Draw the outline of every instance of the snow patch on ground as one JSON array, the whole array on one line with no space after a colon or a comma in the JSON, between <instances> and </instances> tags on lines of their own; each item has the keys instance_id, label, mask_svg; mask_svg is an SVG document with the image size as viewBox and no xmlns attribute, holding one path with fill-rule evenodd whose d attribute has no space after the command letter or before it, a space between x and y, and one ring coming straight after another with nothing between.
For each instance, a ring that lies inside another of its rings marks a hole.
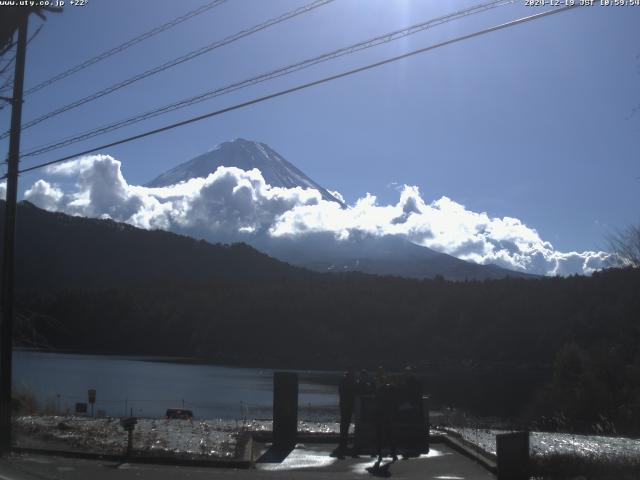
<instances>
[{"instance_id":1,"label":"snow patch on ground","mask_svg":"<svg viewBox=\"0 0 640 480\"><path fill-rule=\"evenodd\" d=\"M272 432L272 420L252 420L242 421L217 419L209 420L192 420L139 418L134 430L133 448L136 453L183 456L216 459L236 459L240 453L238 440L242 432ZM66 450L120 455L126 450L128 433L121 427L119 418L107 418L95 419L83 417L61 416L22 416L14 419L17 446L34 448ZM302 433L336 433L340 430L338 422L304 422L300 421L297 430Z\"/></svg>"},{"instance_id":2,"label":"snow patch on ground","mask_svg":"<svg viewBox=\"0 0 640 480\"><path fill-rule=\"evenodd\" d=\"M119 418L94 419L78 417L44 416L24 416L14 419L18 445L27 447L63 449L110 454L121 454L126 450L128 433L120 426ZM184 455L203 455L214 458L230 459L236 456L238 432L225 422L152 419L139 419L134 429L133 450L142 453L160 453Z\"/></svg>"},{"instance_id":3,"label":"snow patch on ground","mask_svg":"<svg viewBox=\"0 0 640 480\"><path fill-rule=\"evenodd\" d=\"M610 458L640 459L640 439L635 439L623 437L613 437L593 435L581 435L565 433L531 432L530 437L530 450L532 456L545 457L561 454L572 454L590 458L595 455ZM445 430L460 435L464 440L477 446L491 455L496 455L496 434L507 433L508 430L462 428L449 427Z\"/></svg>"}]
</instances>

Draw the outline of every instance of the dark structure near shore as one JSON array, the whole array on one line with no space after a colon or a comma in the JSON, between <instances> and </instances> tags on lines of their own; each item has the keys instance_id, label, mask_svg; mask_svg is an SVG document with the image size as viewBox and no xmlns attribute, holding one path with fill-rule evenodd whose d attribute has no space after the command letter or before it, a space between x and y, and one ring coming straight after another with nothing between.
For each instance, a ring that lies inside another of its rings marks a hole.
<instances>
[{"instance_id":1,"label":"dark structure near shore","mask_svg":"<svg viewBox=\"0 0 640 480\"><path fill-rule=\"evenodd\" d=\"M294 447L297 439L298 403L298 374L291 372L274 372L273 424L273 446L277 449L286 450Z\"/></svg>"},{"instance_id":2,"label":"dark structure near shore","mask_svg":"<svg viewBox=\"0 0 640 480\"><path fill-rule=\"evenodd\" d=\"M421 454L429 452L429 417L427 399L423 397L409 398L401 390L395 393L395 403L392 407L394 411L390 412L392 433L397 452L405 457L416 457ZM354 452L361 454L372 454L376 452L376 442L377 414L376 397L372 395L364 395L356 397L354 444ZM383 448L389 448L386 444Z\"/></svg>"},{"instance_id":3,"label":"dark structure near shore","mask_svg":"<svg viewBox=\"0 0 640 480\"><path fill-rule=\"evenodd\" d=\"M522 431L520 432L513 432L496 435L496 446L497 460L498 480L529 480L529 431Z\"/></svg>"}]
</instances>

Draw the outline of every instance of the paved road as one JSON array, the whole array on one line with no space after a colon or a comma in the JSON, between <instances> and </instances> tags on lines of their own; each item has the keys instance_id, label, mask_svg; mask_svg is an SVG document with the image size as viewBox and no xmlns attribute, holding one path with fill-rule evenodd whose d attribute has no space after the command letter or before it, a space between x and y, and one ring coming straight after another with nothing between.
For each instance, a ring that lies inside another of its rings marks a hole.
<instances>
[{"instance_id":1,"label":"paved road","mask_svg":"<svg viewBox=\"0 0 640 480\"><path fill-rule=\"evenodd\" d=\"M138 464L119 464L111 462L67 458L28 454L13 454L0 460L0 480L152 480L185 479L196 480L213 478L236 480L306 479L317 480L345 478L352 479L361 479L373 476L366 469L374 464L373 459L367 457L351 458L340 460L328 456L335 446L314 444L300 445L281 463L259 463L254 470L243 470L190 467L178 467ZM442 444L432 445L430 453L414 459L402 460L389 465L389 477L401 479L452 480L491 480L496 478L479 465Z\"/></svg>"}]
</instances>

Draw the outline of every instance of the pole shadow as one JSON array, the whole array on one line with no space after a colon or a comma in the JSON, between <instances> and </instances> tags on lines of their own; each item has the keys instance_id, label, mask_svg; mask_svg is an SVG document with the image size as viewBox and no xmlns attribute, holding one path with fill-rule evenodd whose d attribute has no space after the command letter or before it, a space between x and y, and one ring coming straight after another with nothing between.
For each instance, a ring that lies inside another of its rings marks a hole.
<instances>
[{"instance_id":1,"label":"pole shadow","mask_svg":"<svg viewBox=\"0 0 640 480\"><path fill-rule=\"evenodd\" d=\"M281 445L272 445L256 461L256 463L282 463L294 449L296 445L289 445L285 446Z\"/></svg>"}]
</instances>

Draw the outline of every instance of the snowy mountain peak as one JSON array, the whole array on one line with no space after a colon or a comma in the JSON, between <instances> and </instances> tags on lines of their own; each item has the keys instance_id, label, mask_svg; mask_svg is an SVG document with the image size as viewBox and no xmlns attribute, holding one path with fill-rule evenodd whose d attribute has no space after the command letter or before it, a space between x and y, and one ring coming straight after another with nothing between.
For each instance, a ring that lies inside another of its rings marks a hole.
<instances>
[{"instance_id":1,"label":"snowy mountain peak","mask_svg":"<svg viewBox=\"0 0 640 480\"><path fill-rule=\"evenodd\" d=\"M266 181L270 186L289 188L299 187L317 189L325 200L333 201L344 204L324 188L318 184L272 149L266 144L240 138L236 139L219 144L213 149L173 168L154 179L146 186L153 187L159 187L171 185L197 177L205 177L214 172L219 166L236 167L244 170L259 169Z\"/></svg>"}]
</instances>

